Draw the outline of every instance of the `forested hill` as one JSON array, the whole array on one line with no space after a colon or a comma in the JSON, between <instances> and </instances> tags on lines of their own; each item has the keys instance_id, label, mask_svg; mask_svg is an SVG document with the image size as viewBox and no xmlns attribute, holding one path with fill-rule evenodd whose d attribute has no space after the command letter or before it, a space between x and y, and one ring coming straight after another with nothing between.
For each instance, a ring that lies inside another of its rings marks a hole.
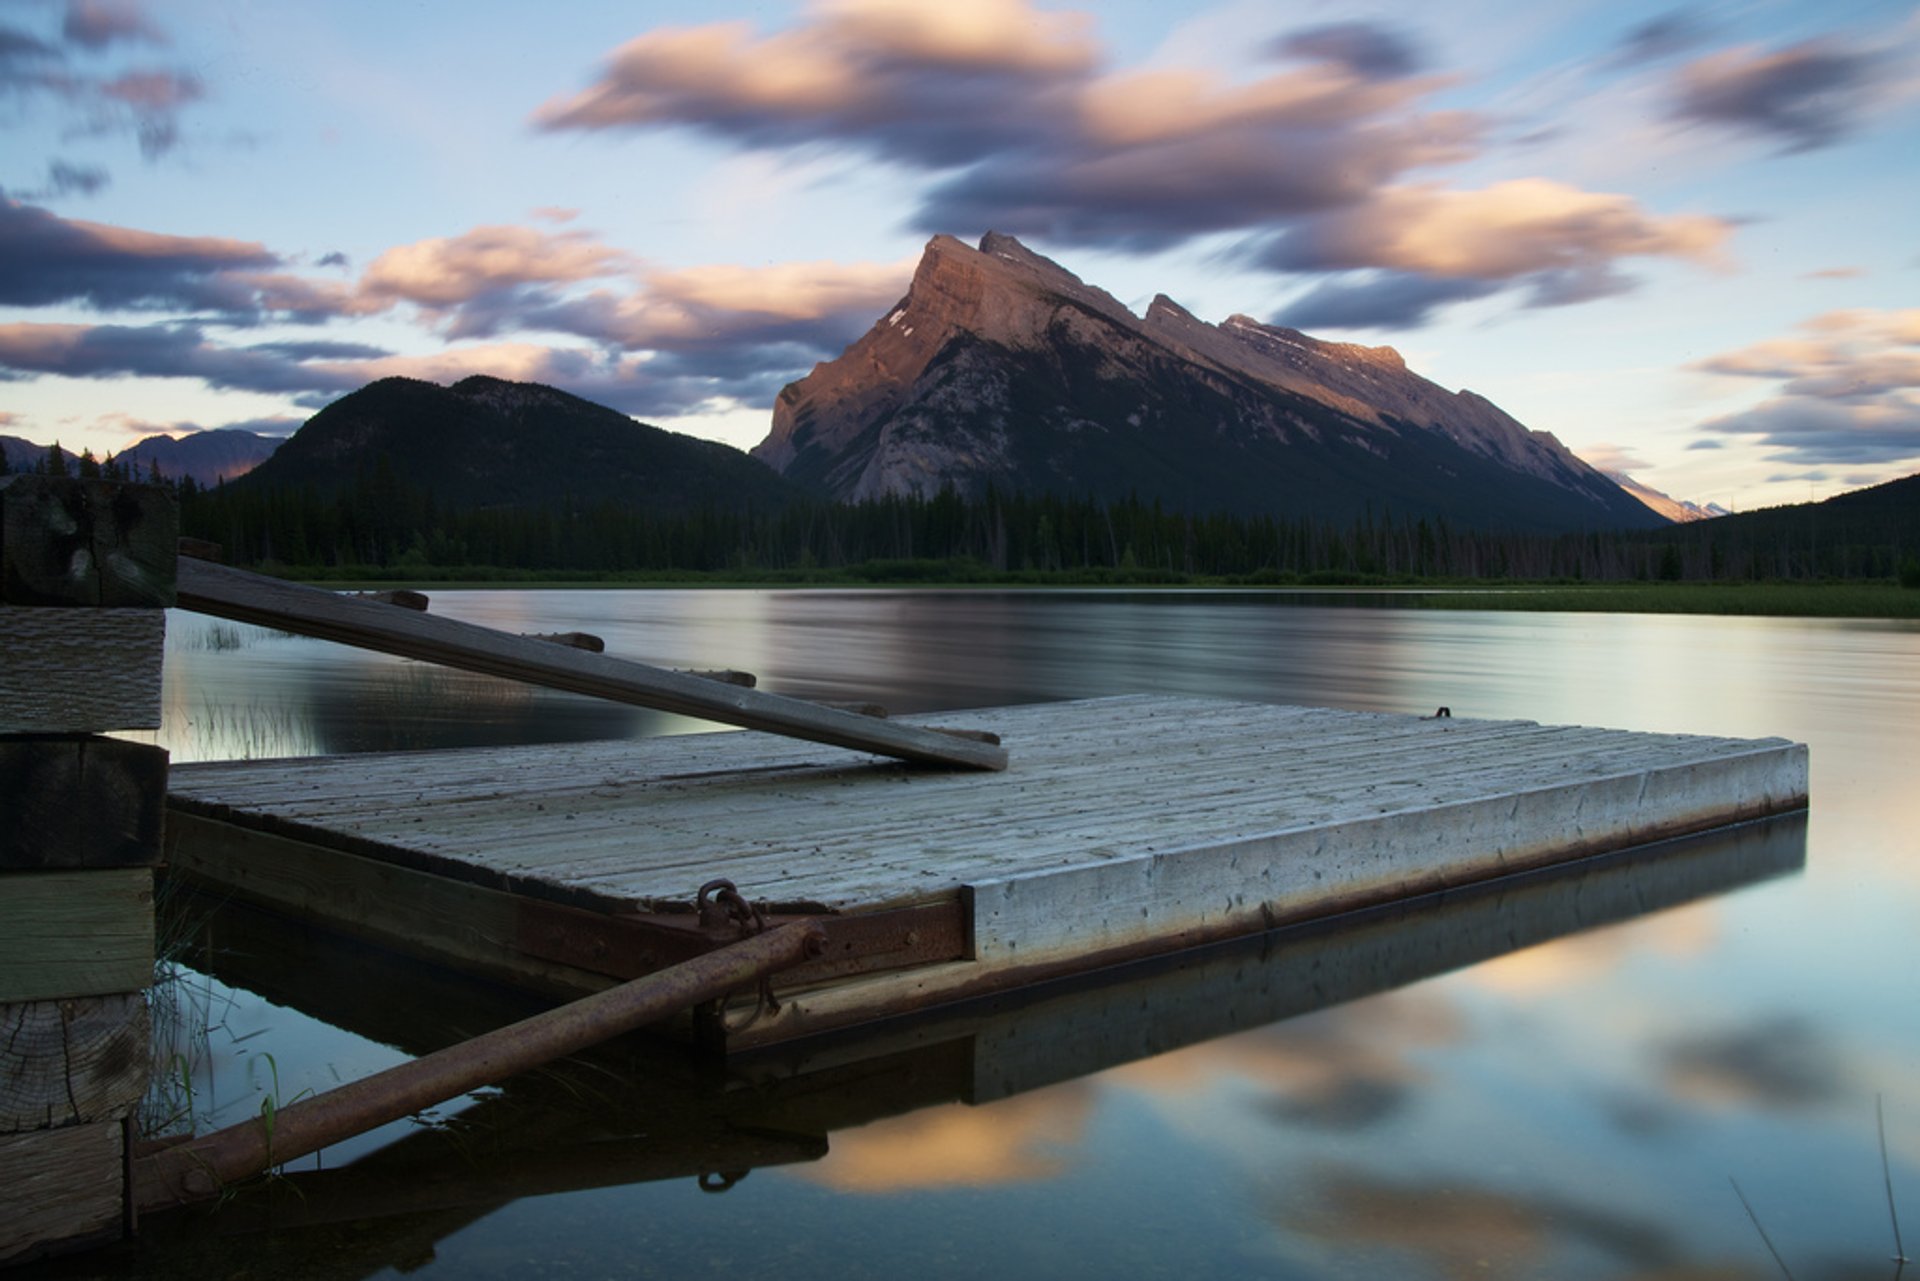
<instances>
[{"instance_id":1,"label":"forested hill","mask_svg":"<svg viewBox=\"0 0 1920 1281\"><path fill-rule=\"evenodd\" d=\"M1667 576L1700 579L1725 577L1736 558L1743 569L1736 576L1745 578L1876 577L1891 575L1897 565L1920 556L1920 474L1836 496L1820 502L1786 505L1700 521L1637 537L1642 544L1674 547L1680 570Z\"/></svg>"},{"instance_id":2,"label":"forested hill","mask_svg":"<svg viewBox=\"0 0 1920 1281\"><path fill-rule=\"evenodd\" d=\"M318 412L267 460L232 486L242 492L308 492L329 500L372 484L428 495L438 507L456 509L516 508L545 509L613 502L661 513L783 505L798 494L796 487L737 449L639 423L624 414L547 386L474 376L448 387L405 378L382 379L344 397Z\"/></svg>"}]
</instances>

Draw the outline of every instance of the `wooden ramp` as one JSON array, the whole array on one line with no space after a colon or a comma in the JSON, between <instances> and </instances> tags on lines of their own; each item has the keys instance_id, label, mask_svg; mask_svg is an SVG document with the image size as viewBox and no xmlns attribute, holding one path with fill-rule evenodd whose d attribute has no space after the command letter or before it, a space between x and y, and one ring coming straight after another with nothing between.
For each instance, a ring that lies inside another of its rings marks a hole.
<instances>
[{"instance_id":1,"label":"wooden ramp","mask_svg":"<svg viewBox=\"0 0 1920 1281\"><path fill-rule=\"evenodd\" d=\"M827 956L783 980L774 1005L747 993L700 1025L734 1049L781 1041L1126 960L1805 807L1807 751L1799 744L1139 696L970 712L967 721L1019 745L1018 766L1005 773L936 773L752 732L598 743L176 767L171 783L168 859L176 870L240 895L470 970L562 996L595 989L722 943L754 923L730 919L720 901L695 911L701 885L726 877L775 920L822 916L831 938Z\"/></svg>"}]
</instances>

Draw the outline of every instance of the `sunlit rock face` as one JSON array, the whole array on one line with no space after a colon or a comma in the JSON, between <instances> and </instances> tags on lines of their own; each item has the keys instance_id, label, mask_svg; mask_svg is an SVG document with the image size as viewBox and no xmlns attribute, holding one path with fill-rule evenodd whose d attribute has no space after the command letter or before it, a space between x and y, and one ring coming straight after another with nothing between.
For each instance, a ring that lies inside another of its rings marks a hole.
<instances>
[{"instance_id":1,"label":"sunlit rock face","mask_svg":"<svg viewBox=\"0 0 1920 1281\"><path fill-rule=\"evenodd\" d=\"M930 241L907 294L839 357L782 390L769 435L752 454L789 477L844 499L998 490L1161 501L1178 509L1351 519L1366 513L1442 517L1469 525L1546 530L1644 527L1665 522L1546 433L1530 431L1482 396L1446 390L1408 370L1393 348L1330 343L1239 315L1210 325L1161 295L1142 316L1010 237L989 233L976 250L947 235Z\"/></svg>"}]
</instances>

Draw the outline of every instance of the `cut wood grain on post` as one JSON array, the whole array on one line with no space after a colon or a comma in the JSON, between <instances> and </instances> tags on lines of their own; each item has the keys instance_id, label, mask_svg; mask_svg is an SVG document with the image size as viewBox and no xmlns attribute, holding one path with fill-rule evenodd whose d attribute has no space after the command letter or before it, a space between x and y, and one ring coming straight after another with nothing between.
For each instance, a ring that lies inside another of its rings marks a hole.
<instances>
[{"instance_id":1,"label":"cut wood grain on post","mask_svg":"<svg viewBox=\"0 0 1920 1281\"><path fill-rule=\"evenodd\" d=\"M37 1001L0 1006L0 1134L122 1118L140 1101L146 1089L150 1048L150 1019L145 997L138 991L111 995Z\"/></svg>"},{"instance_id":2,"label":"cut wood grain on post","mask_svg":"<svg viewBox=\"0 0 1920 1281\"><path fill-rule=\"evenodd\" d=\"M923 728L858 716L747 688L734 687L633 662L580 651L428 614L412 613L183 557L179 564L179 603L198 612L286 630L407 657L680 714L925 764L979 770L1002 770L1008 761L1004 749Z\"/></svg>"}]
</instances>

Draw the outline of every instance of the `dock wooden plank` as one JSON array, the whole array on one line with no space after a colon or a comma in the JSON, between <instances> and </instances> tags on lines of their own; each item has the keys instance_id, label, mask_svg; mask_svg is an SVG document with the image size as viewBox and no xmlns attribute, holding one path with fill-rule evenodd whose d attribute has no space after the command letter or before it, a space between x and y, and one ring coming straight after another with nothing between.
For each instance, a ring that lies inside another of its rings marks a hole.
<instances>
[{"instance_id":1,"label":"dock wooden plank","mask_svg":"<svg viewBox=\"0 0 1920 1281\"><path fill-rule=\"evenodd\" d=\"M1001 775L930 773L870 759L852 761L761 734L720 733L640 741L175 768L173 783L183 865L192 865L195 822L223 827L231 846L210 878L239 886L271 864L254 850L308 850L292 895L321 904L325 920L366 918L378 935L403 944L409 926L385 920L391 909L327 897L326 870L345 857L471 891L551 900L606 912L684 910L700 884L721 875L780 910L860 913L959 900L972 927L969 957L813 989L744 1041L774 1039L1139 955L1219 939L1805 807L1806 749L1791 742L1279 707L1191 698L1137 696L974 712L966 720L1023 743L1021 768Z\"/></svg>"},{"instance_id":2,"label":"dock wooden plank","mask_svg":"<svg viewBox=\"0 0 1920 1281\"><path fill-rule=\"evenodd\" d=\"M927 764L983 770L1004 770L1008 755L1000 747L889 720L884 721L711 680L363 600L183 557L178 565L178 596L181 607L228 619L279 628L411 658L651 708Z\"/></svg>"}]
</instances>

